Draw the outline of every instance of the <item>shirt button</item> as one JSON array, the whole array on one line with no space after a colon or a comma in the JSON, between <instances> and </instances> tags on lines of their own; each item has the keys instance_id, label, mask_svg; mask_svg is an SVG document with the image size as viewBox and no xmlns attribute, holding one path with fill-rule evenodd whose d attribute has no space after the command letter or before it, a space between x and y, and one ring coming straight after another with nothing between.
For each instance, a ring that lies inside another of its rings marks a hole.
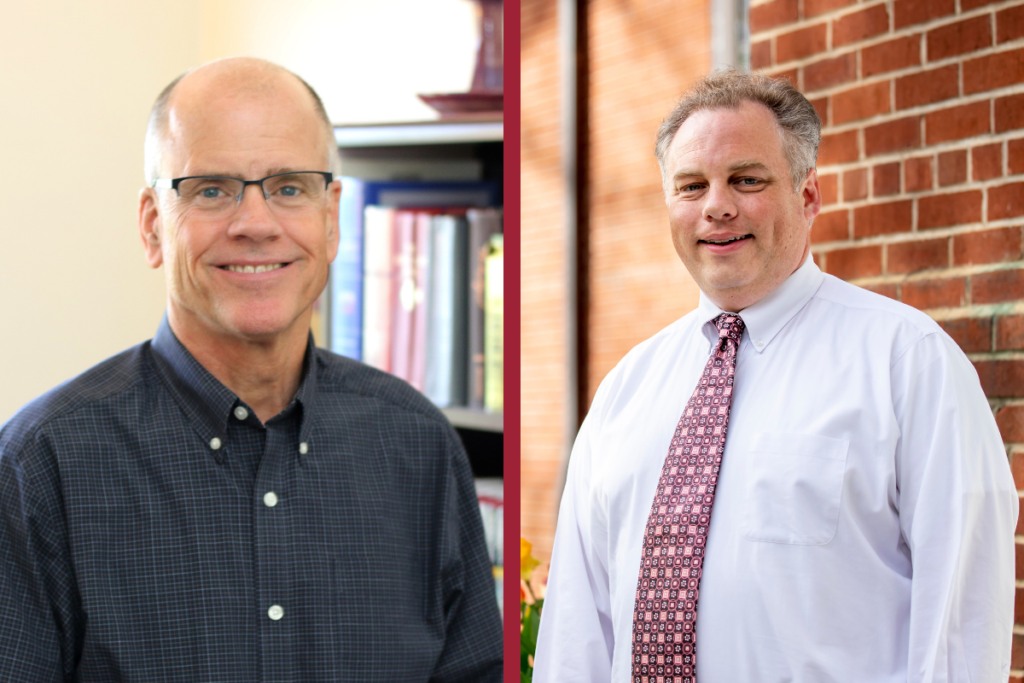
<instances>
[{"instance_id":1,"label":"shirt button","mask_svg":"<svg viewBox=\"0 0 1024 683\"><path fill-rule=\"evenodd\" d=\"M215 437L211 439L209 444L211 449L216 450L220 449L222 445L221 439Z\"/></svg>"},{"instance_id":2,"label":"shirt button","mask_svg":"<svg viewBox=\"0 0 1024 683\"><path fill-rule=\"evenodd\" d=\"M238 406L233 411L236 418L240 421L246 420L249 414L247 410L243 406Z\"/></svg>"},{"instance_id":3,"label":"shirt button","mask_svg":"<svg viewBox=\"0 0 1024 683\"><path fill-rule=\"evenodd\" d=\"M308 450L308 444L305 442L303 442L299 444L299 453L303 455L307 454Z\"/></svg>"},{"instance_id":4,"label":"shirt button","mask_svg":"<svg viewBox=\"0 0 1024 683\"><path fill-rule=\"evenodd\" d=\"M275 621L280 620L283 616L284 612L283 608L279 605L272 605L268 610L268 616L270 619Z\"/></svg>"},{"instance_id":5,"label":"shirt button","mask_svg":"<svg viewBox=\"0 0 1024 683\"><path fill-rule=\"evenodd\" d=\"M267 507L275 507L278 503L279 499L275 492L269 491L264 495L263 500Z\"/></svg>"},{"instance_id":6,"label":"shirt button","mask_svg":"<svg viewBox=\"0 0 1024 683\"><path fill-rule=\"evenodd\" d=\"M759 348L763 347L764 343L764 342L760 340L756 340L755 343L756 347Z\"/></svg>"}]
</instances>

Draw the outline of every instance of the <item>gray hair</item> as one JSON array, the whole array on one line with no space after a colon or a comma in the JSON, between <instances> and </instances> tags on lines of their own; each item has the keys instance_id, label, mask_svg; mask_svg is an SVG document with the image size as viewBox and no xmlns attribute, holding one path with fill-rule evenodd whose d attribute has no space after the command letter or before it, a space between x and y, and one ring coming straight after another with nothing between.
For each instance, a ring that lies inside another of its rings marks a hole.
<instances>
[{"instance_id":1,"label":"gray hair","mask_svg":"<svg viewBox=\"0 0 1024 683\"><path fill-rule=\"evenodd\" d=\"M144 150L144 169L147 185L151 185L161 172L160 168L162 153L162 144L166 137L171 96L178 83L193 70L189 70L183 73L170 82L161 92L152 106L147 127ZM266 62L267 66L280 70L294 77L306 88L312 99L316 115L323 128L323 133L327 146L326 154L327 170L332 172L337 177L341 171L340 157L334 136L334 129L321 99L314 89L303 79L285 68Z\"/></svg>"},{"instance_id":2,"label":"gray hair","mask_svg":"<svg viewBox=\"0 0 1024 683\"><path fill-rule=\"evenodd\" d=\"M821 138L821 120L813 106L802 94L785 79L774 80L766 76L729 69L710 74L691 86L662 124L657 135L655 152L663 178L665 177L665 156L674 136L686 119L696 112L721 108L735 108L747 101L764 105L772 112L782 141L783 150L789 166L794 189L798 190L802 181L815 166Z\"/></svg>"}]
</instances>

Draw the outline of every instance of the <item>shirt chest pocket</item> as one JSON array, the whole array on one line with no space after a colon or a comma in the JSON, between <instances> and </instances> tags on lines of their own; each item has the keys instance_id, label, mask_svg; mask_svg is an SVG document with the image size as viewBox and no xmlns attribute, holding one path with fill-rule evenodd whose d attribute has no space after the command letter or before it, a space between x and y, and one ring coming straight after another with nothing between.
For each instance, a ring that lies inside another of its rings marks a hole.
<instances>
[{"instance_id":1,"label":"shirt chest pocket","mask_svg":"<svg viewBox=\"0 0 1024 683\"><path fill-rule=\"evenodd\" d=\"M799 545L824 545L831 541L837 529L849 441L807 434L761 433L756 435L744 472L744 509L741 525L743 535L747 540Z\"/></svg>"}]
</instances>

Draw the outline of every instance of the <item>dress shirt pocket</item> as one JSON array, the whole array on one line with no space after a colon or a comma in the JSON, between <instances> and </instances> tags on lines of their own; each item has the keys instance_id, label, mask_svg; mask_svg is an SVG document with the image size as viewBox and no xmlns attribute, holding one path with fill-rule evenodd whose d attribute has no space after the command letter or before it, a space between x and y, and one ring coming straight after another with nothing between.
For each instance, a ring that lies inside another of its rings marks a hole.
<instances>
[{"instance_id":1,"label":"dress shirt pocket","mask_svg":"<svg viewBox=\"0 0 1024 683\"><path fill-rule=\"evenodd\" d=\"M752 450L746 464L744 493L743 534L748 540L800 545L825 545L834 537L837 527L849 441L809 434L765 433L755 434Z\"/></svg>"}]
</instances>

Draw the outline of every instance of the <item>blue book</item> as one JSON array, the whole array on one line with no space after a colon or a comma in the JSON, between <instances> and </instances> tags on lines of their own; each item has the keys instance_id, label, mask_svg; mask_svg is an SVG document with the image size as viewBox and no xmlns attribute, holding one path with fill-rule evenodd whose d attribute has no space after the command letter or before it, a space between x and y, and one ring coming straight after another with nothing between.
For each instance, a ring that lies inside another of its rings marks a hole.
<instances>
[{"instance_id":1,"label":"blue book","mask_svg":"<svg viewBox=\"0 0 1024 683\"><path fill-rule=\"evenodd\" d=\"M330 338L332 351L356 360L362 360L364 211L366 183L358 178L341 177L342 191L339 208L339 245L337 255L331 267L330 282Z\"/></svg>"}]
</instances>

